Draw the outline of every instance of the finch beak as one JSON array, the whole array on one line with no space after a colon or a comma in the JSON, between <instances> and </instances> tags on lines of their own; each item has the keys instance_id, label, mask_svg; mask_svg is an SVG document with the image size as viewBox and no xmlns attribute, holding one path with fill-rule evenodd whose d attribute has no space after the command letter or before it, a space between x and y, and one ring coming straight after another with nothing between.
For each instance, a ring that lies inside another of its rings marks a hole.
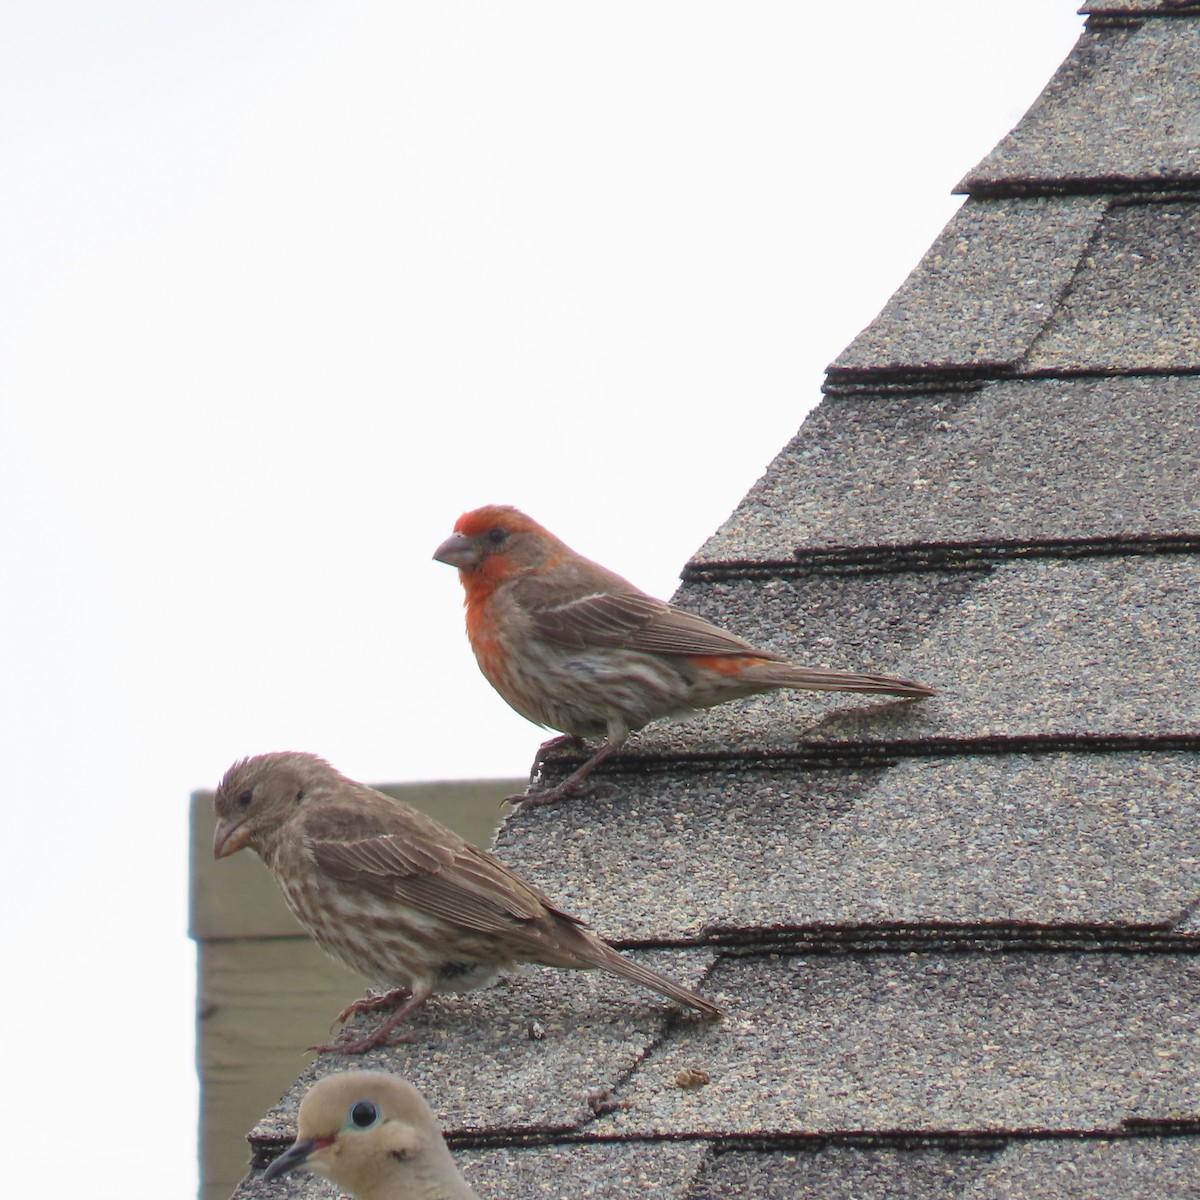
<instances>
[{"instance_id":1,"label":"finch beak","mask_svg":"<svg viewBox=\"0 0 1200 1200\"><path fill-rule=\"evenodd\" d=\"M328 1138L298 1140L287 1150L268 1165L263 1177L264 1181L271 1181L300 1167L305 1166L312 1154L332 1144L334 1139Z\"/></svg>"},{"instance_id":2,"label":"finch beak","mask_svg":"<svg viewBox=\"0 0 1200 1200\"><path fill-rule=\"evenodd\" d=\"M475 566L480 561L480 550L473 540L460 533L455 532L440 545L433 555L434 560L463 569Z\"/></svg>"},{"instance_id":3,"label":"finch beak","mask_svg":"<svg viewBox=\"0 0 1200 1200\"><path fill-rule=\"evenodd\" d=\"M244 848L250 842L251 832L244 823L236 824L221 820L217 825L214 837L214 858L219 860L232 854Z\"/></svg>"}]
</instances>

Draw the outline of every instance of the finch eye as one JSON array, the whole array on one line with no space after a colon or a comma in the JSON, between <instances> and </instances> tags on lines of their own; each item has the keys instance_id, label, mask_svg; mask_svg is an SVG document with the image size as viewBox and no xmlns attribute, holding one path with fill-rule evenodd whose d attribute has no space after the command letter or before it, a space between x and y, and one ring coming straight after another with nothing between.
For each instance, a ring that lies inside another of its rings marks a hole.
<instances>
[{"instance_id":1,"label":"finch eye","mask_svg":"<svg viewBox=\"0 0 1200 1200\"><path fill-rule=\"evenodd\" d=\"M238 805L243 809L248 808L251 804L253 796L253 789L246 789L239 794L237 798Z\"/></svg>"},{"instance_id":2,"label":"finch eye","mask_svg":"<svg viewBox=\"0 0 1200 1200\"><path fill-rule=\"evenodd\" d=\"M380 1113L377 1105L369 1101L360 1101L352 1105L349 1114L349 1124L358 1129L366 1129L371 1127L379 1121Z\"/></svg>"},{"instance_id":3,"label":"finch eye","mask_svg":"<svg viewBox=\"0 0 1200 1200\"><path fill-rule=\"evenodd\" d=\"M494 527L487 533L487 540L494 545L500 545L508 538L508 531L501 527Z\"/></svg>"}]
</instances>

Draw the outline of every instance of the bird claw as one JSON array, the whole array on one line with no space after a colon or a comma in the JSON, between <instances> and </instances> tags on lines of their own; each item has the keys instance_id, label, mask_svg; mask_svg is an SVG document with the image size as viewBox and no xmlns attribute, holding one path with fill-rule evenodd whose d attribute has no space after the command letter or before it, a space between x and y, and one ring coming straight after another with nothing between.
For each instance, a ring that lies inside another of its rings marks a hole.
<instances>
[{"instance_id":1,"label":"bird claw","mask_svg":"<svg viewBox=\"0 0 1200 1200\"><path fill-rule=\"evenodd\" d=\"M375 1012L387 1009L394 1009L412 997L412 992L404 987L381 991L369 990L366 995L346 1006L333 1020L331 1028L346 1021L352 1016L364 1012Z\"/></svg>"},{"instance_id":2,"label":"bird claw","mask_svg":"<svg viewBox=\"0 0 1200 1200\"><path fill-rule=\"evenodd\" d=\"M554 803L565 798L578 790L576 786L566 787L569 780L564 783L552 788L540 791L532 791L506 797L501 801L501 806L510 805L514 813L530 808L538 807Z\"/></svg>"},{"instance_id":3,"label":"bird claw","mask_svg":"<svg viewBox=\"0 0 1200 1200\"><path fill-rule=\"evenodd\" d=\"M500 801L500 807L510 806L514 814L528 807L536 807L556 802L576 792L583 777L577 773L555 787L539 790L529 790L524 793L507 796ZM540 779L544 773L546 757L552 750L567 746L582 748L586 745L582 739L574 735L564 734L547 740L541 744L531 766L530 775L531 781Z\"/></svg>"},{"instance_id":4,"label":"bird claw","mask_svg":"<svg viewBox=\"0 0 1200 1200\"><path fill-rule=\"evenodd\" d=\"M375 1049L414 1043L415 1037L411 1034L394 1034L381 1027L360 1038L352 1038L343 1033L329 1043L307 1047L307 1051L318 1053L334 1053L346 1055L359 1054Z\"/></svg>"},{"instance_id":5,"label":"bird claw","mask_svg":"<svg viewBox=\"0 0 1200 1200\"><path fill-rule=\"evenodd\" d=\"M605 742L600 749L563 781L549 789L528 791L525 795L507 797L502 803L512 804L514 813L530 806L535 807L554 803L581 790L581 786L597 766L610 756L619 746L621 742ZM539 749L539 758L535 760L535 779L540 773L541 754L550 747L568 742L583 745L580 739L565 735L560 738L552 739Z\"/></svg>"},{"instance_id":6,"label":"bird claw","mask_svg":"<svg viewBox=\"0 0 1200 1200\"><path fill-rule=\"evenodd\" d=\"M575 735L563 734L547 740L540 745L531 766L531 779L540 776L544 769L546 758L551 751L559 748L568 746L578 749L584 746L583 740Z\"/></svg>"},{"instance_id":7,"label":"bird claw","mask_svg":"<svg viewBox=\"0 0 1200 1200\"><path fill-rule=\"evenodd\" d=\"M414 1040L413 1036L404 1034L393 1035L392 1031L427 1000L432 988L426 987L422 989L395 988L384 991L370 990L366 996L347 1006L335 1020L342 1021L357 1013L377 1011L390 1008L397 1010L369 1033L356 1039L344 1029L332 1042L319 1046L307 1047L310 1051L346 1054L359 1054L377 1048L409 1043Z\"/></svg>"}]
</instances>

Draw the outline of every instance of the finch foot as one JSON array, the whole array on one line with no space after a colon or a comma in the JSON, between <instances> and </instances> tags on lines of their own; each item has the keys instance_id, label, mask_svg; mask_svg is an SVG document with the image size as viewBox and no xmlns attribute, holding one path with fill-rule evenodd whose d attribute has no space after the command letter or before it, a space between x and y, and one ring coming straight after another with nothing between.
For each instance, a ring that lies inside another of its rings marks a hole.
<instances>
[{"instance_id":1,"label":"finch foot","mask_svg":"<svg viewBox=\"0 0 1200 1200\"><path fill-rule=\"evenodd\" d=\"M532 791L506 797L501 803L510 806L515 813L524 809L537 807L554 803L575 792L575 788L567 788L561 784L555 787L540 791Z\"/></svg>"},{"instance_id":2,"label":"finch foot","mask_svg":"<svg viewBox=\"0 0 1200 1200\"><path fill-rule=\"evenodd\" d=\"M427 988L414 992L408 989L400 988L378 993L374 992L346 1007L338 1017L339 1022L359 1012L370 1012L388 1008L396 1008L395 1012L371 1032L358 1038L350 1036L345 1030L333 1041L324 1045L308 1047L309 1051L345 1054L360 1054L370 1050L387 1046L409 1043L414 1039L409 1035L393 1035L392 1031L429 997L431 989Z\"/></svg>"},{"instance_id":3,"label":"finch foot","mask_svg":"<svg viewBox=\"0 0 1200 1200\"><path fill-rule=\"evenodd\" d=\"M584 745L583 740L573 735L565 734L549 739L541 744L531 766L530 773L531 780L539 780L544 772L545 762L549 753L556 749L569 746L581 749ZM532 791L508 796L501 800L501 806L511 805L514 811L519 811L522 807L550 803L562 798L565 794L561 786L543 791Z\"/></svg>"},{"instance_id":4,"label":"finch foot","mask_svg":"<svg viewBox=\"0 0 1200 1200\"><path fill-rule=\"evenodd\" d=\"M606 742L595 754L558 785L549 789L529 791L524 794L507 797L502 803L511 804L514 811L551 804L577 792L582 784L597 766L618 747ZM565 735L561 738L552 739L540 748L538 757L535 761L535 772L539 766L543 755L551 747L569 742L580 744L580 739Z\"/></svg>"},{"instance_id":5,"label":"finch foot","mask_svg":"<svg viewBox=\"0 0 1200 1200\"><path fill-rule=\"evenodd\" d=\"M531 777L536 777L540 775L544 767L546 758L553 750L568 746L575 748L582 748L584 744L581 738L574 735L564 734L547 740L540 745L531 767Z\"/></svg>"},{"instance_id":6,"label":"finch foot","mask_svg":"<svg viewBox=\"0 0 1200 1200\"><path fill-rule=\"evenodd\" d=\"M412 1034L403 1034L381 1033L386 1023L372 1032L356 1039L344 1033L327 1044L307 1047L307 1051L316 1053L359 1054L375 1049L411 1043L415 1040Z\"/></svg>"},{"instance_id":7,"label":"finch foot","mask_svg":"<svg viewBox=\"0 0 1200 1200\"><path fill-rule=\"evenodd\" d=\"M404 987L383 991L369 990L365 996L346 1006L335 1018L331 1026L342 1024L352 1016L364 1012L375 1012L396 1008L412 997L412 992Z\"/></svg>"}]
</instances>

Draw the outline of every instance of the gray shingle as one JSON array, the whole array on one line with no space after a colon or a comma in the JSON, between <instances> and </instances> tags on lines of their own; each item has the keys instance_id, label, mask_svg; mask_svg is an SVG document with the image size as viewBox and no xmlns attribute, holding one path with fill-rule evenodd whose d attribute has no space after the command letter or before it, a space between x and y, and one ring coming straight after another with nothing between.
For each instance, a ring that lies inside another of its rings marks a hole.
<instances>
[{"instance_id":1,"label":"gray shingle","mask_svg":"<svg viewBox=\"0 0 1200 1200\"><path fill-rule=\"evenodd\" d=\"M625 1106L597 1120L597 1133L789 1136L856 1132L1121 1131L1124 1120L1193 1117L1200 1105L1200 963L1193 957L1111 954L909 954L722 959L711 984L731 1007L726 1020L684 1040L671 1034L616 1093ZM679 1070L701 1066L712 1081L695 1091L671 1085Z\"/></svg>"},{"instance_id":2,"label":"gray shingle","mask_svg":"<svg viewBox=\"0 0 1200 1200\"><path fill-rule=\"evenodd\" d=\"M501 835L500 856L527 874L540 876L571 910L602 925L609 935L631 941L703 936L706 931L762 932L777 928L850 929L924 924L1170 926L1200 893L1200 754L1068 754L905 759L889 767L698 771L639 779L612 778L569 809L570 832L556 834L564 815L536 809L509 822Z\"/></svg>"},{"instance_id":3,"label":"gray shingle","mask_svg":"<svg viewBox=\"0 0 1200 1200\"><path fill-rule=\"evenodd\" d=\"M834 1146L822 1149L767 1152L735 1151L714 1156L693 1195L694 1200L725 1200L730 1197L753 1197L757 1200L950 1200L961 1197L969 1186L1001 1152L997 1151L957 1151L951 1153L941 1149L889 1149L867 1150Z\"/></svg>"},{"instance_id":4,"label":"gray shingle","mask_svg":"<svg viewBox=\"0 0 1200 1200\"><path fill-rule=\"evenodd\" d=\"M652 993L598 972L562 971L532 967L505 977L488 990L457 996L435 996L405 1024L413 1043L350 1057L324 1053L305 1072L295 1086L248 1135L253 1145L280 1146L294 1138L296 1108L313 1080L333 1071L358 1068L396 1071L421 1090L449 1134L483 1130L568 1130L591 1121L588 1093L611 1087L647 1053L669 1021L680 1020L690 1027L701 1023L689 1017L676 1017L676 1007ZM695 987L714 958L710 950L639 952L647 963ZM533 1022L540 1026L541 1038L530 1036ZM380 1019L359 1017L359 1023Z\"/></svg>"},{"instance_id":5,"label":"gray shingle","mask_svg":"<svg viewBox=\"0 0 1200 1200\"><path fill-rule=\"evenodd\" d=\"M687 584L676 600L753 641L809 665L900 674L933 686L939 694L921 702L847 694L776 692L721 706L681 722L651 725L612 762L715 756L807 755L815 745L842 747L903 743L917 753L921 742L950 740L966 751L976 739L1035 739L1196 736L1200 726L1200 555L1149 555L1068 559L1038 558L999 564L990 570L831 574Z\"/></svg>"},{"instance_id":6,"label":"gray shingle","mask_svg":"<svg viewBox=\"0 0 1200 1200\"><path fill-rule=\"evenodd\" d=\"M1195 533L1200 527L1200 379L1196 375L1128 378L1002 381L969 393L826 397L734 513L693 559L693 564L766 563L832 556L831 551L953 543L1045 542Z\"/></svg>"},{"instance_id":7,"label":"gray shingle","mask_svg":"<svg viewBox=\"0 0 1200 1200\"><path fill-rule=\"evenodd\" d=\"M1111 209L1080 266L1066 299L1022 362L1021 371L1200 370L1200 203L1176 201L1165 203L1120 205ZM1197 142L1200 146L1200 114L1196 115Z\"/></svg>"},{"instance_id":8,"label":"gray shingle","mask_svg":"<svg viewBox=\"0 0 1200 1200\"><path fill-rule=\"evenodd\" d=\"M1021 1141L992 1151L828 1147L815 1152L736 1152L717 1155L693 1195L694 1200L742 1197L764 1200L1013 1200L1052 1195L1057 1200L1121 1200L1195 1197L1200 1194L1200 1139L1123 1138L1113 1139Z\"/></svg>"},{"instance_id":9,"label":"gray shingle","mask_svg":"<svg viewBox=\"0 0 1200 1200\"><path fill-rule=\"evenodd\" d=\"M1200 1197L1200 1138L1171 1138L1103 1139L1069 1142L1041 1141L1016 1144L994 1158L966 1192L963 1200L1015 1200L1036 1195L1053 1196L1061 1200L1102 1200L1143 1197L1147 1200L1169 1197Z\"/></svg>"},{"instance_id":10,"label":"gray shingle","mask_svg":"<svg viewBox=\"0 0 1200 1200\"><path fill-rule=\"evenodd\" d=\"M465 1175L483 1200L565 1200L629 1200L637 1196L686 1195L709 1152L706 1142L679 1143L602 1143L532 1147L515 1152L509 1150L463 1151L457 1155Z\"/></svg>"},{"instance_id":11,"label":"gray shingle","mask_svg":"<svg viewBox=\"0 0 1200 1200\"><path fill-rule=\"evenodd\" d=\"M880 314L830 366L830 385L869 378L875 374L951 372L991 372L1013 366L1029 349L1067 284L1106 207L1108 201L1074 197L991 202L967 201Z\"/></svg>"},{"instance_id":12,"label":"gray shingle","mask_svg":"<svg viewBox=\"0 0 1200 1200\"><path fill-rule=\"evenodd\" d=\"M1017 127L967 177L959 187L974 194L1079 187L1108 191L1147 185L1188 185L1200 183L1200 17L1180 17L1171 21L1149 20L1139 25L1089 26L1056 75Z\"/></svg>"},{"instance_id":13,"label":"gray shingle","mask_svg":"<svg viewBox=\"0 0 1200 1200\"><path fill-rule=\"evenodd\" d=\"M1156 15L1174 16L1189 12L1200 12L1200 0L1088 0L1078 9L1081 14L1096 16L1135 16L1142 17Z\"/></svg>"}]
</instances>

